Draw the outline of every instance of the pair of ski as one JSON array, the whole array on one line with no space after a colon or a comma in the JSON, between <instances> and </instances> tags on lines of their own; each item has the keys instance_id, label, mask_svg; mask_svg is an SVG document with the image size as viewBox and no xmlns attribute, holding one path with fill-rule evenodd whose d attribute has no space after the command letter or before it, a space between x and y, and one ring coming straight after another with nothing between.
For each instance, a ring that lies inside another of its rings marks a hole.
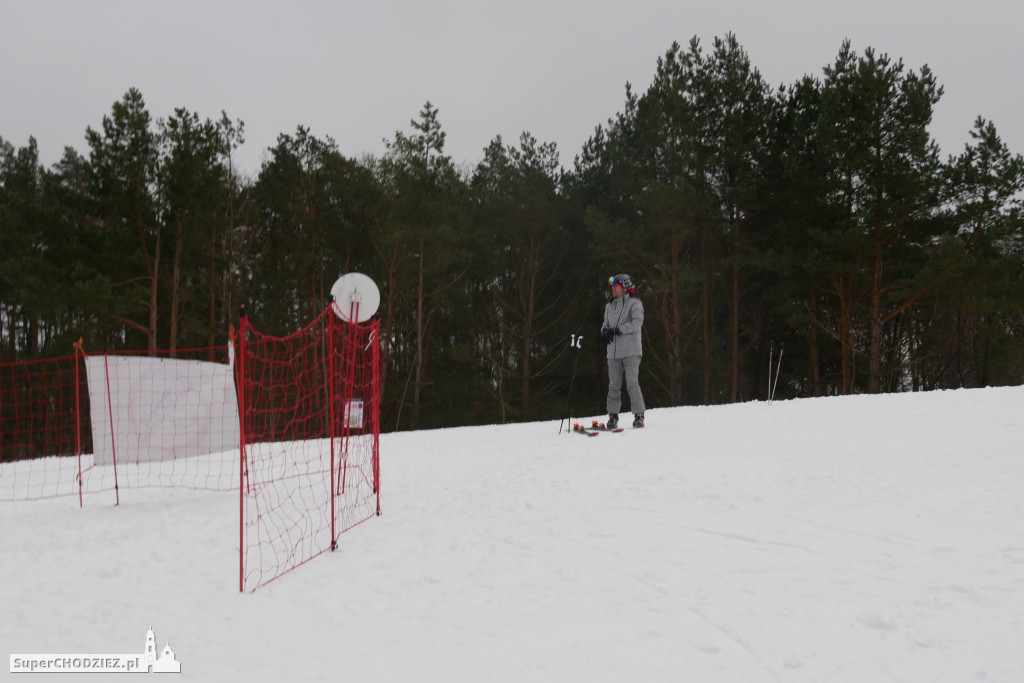
<instances>
[{"instance_id":1,"label":"pair of ski","mask_svg":"<svg viewBox=\"0 0 1024 683\"><path fill-rule=\"evenodd\" d=\"M578 423L573 423L573 431L582 435L593 437L597 436L602 432L618 433L624 431L623 428L610 429L603 423L593 421L589 429Z\"/></svg>"}]
</instances>

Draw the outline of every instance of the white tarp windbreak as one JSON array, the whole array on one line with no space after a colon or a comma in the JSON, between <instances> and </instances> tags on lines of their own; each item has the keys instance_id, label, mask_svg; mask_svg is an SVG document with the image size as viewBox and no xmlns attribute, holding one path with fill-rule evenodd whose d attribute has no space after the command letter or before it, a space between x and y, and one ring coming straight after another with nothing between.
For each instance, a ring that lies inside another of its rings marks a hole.
<instances>
[{"instance_id":1,"label":"white tarp windbreak","mask_svg":"<svg viewBox=\"0 0 1024 683\"><path fill-rule=\"evenodd\" d=\"M95 465L113 464L115 452L118 463L156 462L219 452L239 447L239 420L236 395L231 366L212 362L128 356L89 356L86 364Z\"/></svg>"}]
</instances>

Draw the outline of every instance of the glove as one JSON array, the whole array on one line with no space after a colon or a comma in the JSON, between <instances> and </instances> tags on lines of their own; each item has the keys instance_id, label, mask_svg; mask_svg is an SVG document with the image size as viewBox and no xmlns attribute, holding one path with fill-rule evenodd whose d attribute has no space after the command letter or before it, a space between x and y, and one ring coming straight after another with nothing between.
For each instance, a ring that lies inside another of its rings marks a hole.
<instances>
[{"instance_id":1,"label":"glove","mask_svg":"<svg viewBox=\"0 0 1024 683\"><path fill-rule=\"evenodd\" d=\"M617 328L606 328L602 330L601 337L602 341L608 346L612 341L615 336L621 334Z\"/></svg>"}]
</instances>

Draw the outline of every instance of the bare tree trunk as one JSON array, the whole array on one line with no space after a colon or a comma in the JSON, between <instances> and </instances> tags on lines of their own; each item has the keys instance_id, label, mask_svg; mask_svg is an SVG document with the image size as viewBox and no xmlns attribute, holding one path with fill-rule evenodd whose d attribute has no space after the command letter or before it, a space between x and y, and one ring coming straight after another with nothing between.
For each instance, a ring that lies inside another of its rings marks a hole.
<instances>
[{"instance_id":1,"label":"bare tree trunk","mask_svg":"<svg viewBox=\"0 0 1024 683\"><path fill-rule=\"evenodd\" d=\"M730 402L735 403L738 399L739 365L739 312L740 302L739 269L735 264L731 273L731 325L730 338L731 373L730 388ZM739 226L737 221L734 225L735 234L734 239L734 257L738 254Z\"/></svg>"},{"instance_id":2,"label":"bare tree trunk","mask_svg":"<svg viewBox=\"0 0 1024 683\"><path fill-rule=\"evenodd\" d=\"M871 273L871 293L869 319L870 329L869 358L868 393L878 393L880 388L882 341L881 296L882 272L883 261L881 241L875 241L875 251Z\"/></svg>"},{"instance_id":3,"label":"bare tree trunk","mask_svg":"<svg viewBox=\"0 0 1024 683\"><path fill-rule=\"evenodd\" d=\"M231 193L229 197L229 222L227 240L227 248L224 261L224 270L223 310L230 321L234 315L233 301L234 287L234 260L235 256L234 241L235 234L234 213L234 180L232 174L231 185Z\"/></svg>"},{"instance_id":4,"label":"bare tree trunk","mask_svg":"<svg viewBox=\"0 0 1024 683\"><path fill-rule=\"evenodd\" d=\"M30 309L27 310L28 328L28 334L27 345L29 357L37 357L39 354L39 318L37 313Z\"/></svg>"},{"instance_id":5,"label":"bare tree trunk","mask_svg":"<svg viewBox=\"0 0 1024 683\"><path fill-rule=\"evenodd\" d=\"M216 313L216 275L215 266L216 244L216 229L211 229L210 252L208 267L208 297L207 336L208 360L213 362L213 347L215 343Z\"/></svg>"},{"instance_id":6,"label":"bare tree trunk","mask_svg":"<svg viewBox=\"0 0 1024 683\"><path fill-rule=\"evenodd\" d=\"M410 429L418 431L420 422L420 404L424 354L423 350L424 324L423 312L424 306L424 260L425 238L421 235L420 243L417 300L417 338L416 355L414 365L414 381L413 400Z\"/></svg>"},{"instance_id":7,"label":"bare tree trunk","mask_svg":"<svg viewBox=\"0 0 1024 683\"><path fill-rule=\"evenodd\" d=\"M154 252L154 257L150 267L150 277L151 287L149 305L148 342L148 351L152 354L156 351L157 347L158 300L159 282L160 246L160 230L158 226L156 233L156 246Z\"/></svg>"},{"instance_id":8,"label":"bare tree trunk","mask_svg":"<svg viewBox=\"0 0 1024 683\"><path fill-rule=\"evenodd\" d=\"M840 329L842 380L842 394L847 395L852 393L852 348L851 344L852 326L852 316L850 291L852 287L849 276L840 276L839 290L840 294Z\"/></svg>"},{"instance_id":9,"label":"bare tree trunk","mask_svg":"<svg viewBox=\"0 0 1024 683\"><path fill-rule=\"evenodd\" d=\"M810 324L809 337L808 377L809 381L808 394L812 397L820 396L820 369L817 314L817 295L816 288L812 284L809 301Z\"/></svg>"},{"instance_id":10,"label":"bare tree trunk","mask_svg":"<svg viewBox=\"0 0 1024 683\"><path fill-rule=\"evenodd\" d=\"M702 288L701 300L703 323L703 345L704 377L703 400L704 405L709 405L711 401L711 353L710 320L711 313L710 298L710 278L708 258L708 228L706 219L701 218L701 254Z\"/></svg>"},{"instance_id":11,"label":"bare tree trunk","mask_svg":"<svg viewBox=\"0 0 1024 683\"><path fill-rule=\"evenodd\" d=\"M146 227L139 206L142 189L141 183L137 183L135 189L136 201L135 220L139 233L139 239L150 282L149 311L149 317L147 330L148 342L148 350L151 356L156 350L157 344L158 301L159 283L159 270L161 251L161 227L158 220L155 230L155 245L151 259L146 244Z\"/></svg>"},{"instance_id":12,"label":"bare tree trunk","mask_svg":"<svg viewBox=\"0 0 1024 683\"><path fill-rule=\"evenodd\" d=\"M9 333L8 341L9 359L13 362L17 357L18 350L17 337L17 313L15 305L12 304L8 306L7 318Z\"/></svg>"},{"instance_id":13,"label":"bare tree trunk","mask_svg":"<svg viewBox=\"0 0 1024 683\"><path fill-rule=\"evenodd\" d=\"M671 354L669 365L670 385L670 393L675 404L681 404L683 400L683 367L682 350L683 322L679 292L681 286L677 271L679 259L677 250L673 245L672 254L672 266L669 295L671 315L671 333L668 346Z\"/></svg>"},{"instance_id":14,"label":"bare tree trunk","mask_svg":"<svg viewBox=\"0 0 1024 683\"><path fill-rule=\"evenodd\" d=\"M387 266L386 281L386 301L383 308L384 312L383 327L381 341L381 363L380 388L381 396L385 396L385 388L388 383L391 354L391 340L395 339L394 322L394 317L397 295L397 285L398 255L397 248L386 260ZM402 406L399 406L399 415Z\"/></svg>"},{"instance_id":15,"label":"bare tree trunk","mask_svg":"<svg viewBox=\"0 0 1024 683\"><path fill-rule=\"evenodd\" d=\"M169 349L173 358L176 354L178 335L180 296L180 264L183 248L182 225L179 220L176 235L175 250L172 269L170 324L170 332Z\"/></svg>"},{"instance_id":16,"label":"bare tree trunk","mask_svg":"<svg viewBox=\"0 0 1024 683\"><path fill-rule=\"evenodd\" d=\"M533 322L535 311L538 261L535 246L535 224L531 229L527 261L527 275L525 309L522 345L522 356L521 411L520 420L524 421L528 419L530 408L531 352L533 332Z\"/></svg>"}]
</instances>

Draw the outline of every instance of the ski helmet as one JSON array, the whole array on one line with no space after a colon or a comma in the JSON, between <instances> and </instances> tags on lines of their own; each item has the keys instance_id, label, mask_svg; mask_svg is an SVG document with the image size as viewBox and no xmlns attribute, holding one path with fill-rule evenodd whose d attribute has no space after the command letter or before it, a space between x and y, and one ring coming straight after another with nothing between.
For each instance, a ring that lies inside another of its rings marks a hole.
<instances>
[{"instance_id":1,"label":"ski helmet","mask_svg":"<svg viewBox=\"0 0 1024 683\"><path fill-rule=\"evenodd\" d=\"M609 286L616 284L620 284L627 293L635 294L635 291L631 277L628 274L622 273L610 277L608 281Z\"/></svg>"}]
</instances>

